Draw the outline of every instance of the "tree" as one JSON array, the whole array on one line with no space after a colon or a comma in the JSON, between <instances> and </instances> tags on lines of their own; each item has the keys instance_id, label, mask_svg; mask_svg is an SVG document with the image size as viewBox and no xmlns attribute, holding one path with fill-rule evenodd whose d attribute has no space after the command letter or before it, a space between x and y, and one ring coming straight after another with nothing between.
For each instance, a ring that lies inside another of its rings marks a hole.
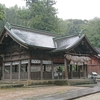
<instances>
[{"instance_id":1,"label":"tree","mask_svg":"<svg viewBox=\"0 0 100 100\"><path fill-rule=\"evenodd\" d=\"M26 2L29 4L27 9L26 9L29 16L27 16L27 14L25 15L29 21L28 25L32 28L33 28L49 31L54 32L58 32L58 28L59 30L58 25L58 19L56 15L57 11L56 13L57 10L52 6L56 3L54 0L27 0ZM20 13L19 16L21 16ZM26 19L25 17L24 19Z\"/></svg>"},{"instance_id":2,"label":"tree","mask_svg":"<svg viewBox=\"0 0 100 100\"><path fill-rule=\"evenodd\" d=\"M100 18L95 18L93 19L88 21L88 22L85 26L86 29L85 33L94 47L100 47Z\"/></svg>"},{"instance_id":3,"label":"tree","mask_svg":"<svg viewBox=\"0 0 100 100\"><path fill-rule=\"evenodd\" d=\"M5 18L5 13L4 8L2 4L0 4L0 20L4 20Z\"/></svg>"},{"instance_id":4,"label":"tree","mask_svg":"<svg viewBox=\"0 0 100 100\"><path fill-rule=\"evenodd\" d=\"M3 5L1 3L0 5L0 33L1 33L4 25L5 13L5 9Z\"/></svg>"},{"instance_id":5,"label":"tree","mask_svg":"<svg viewBox=\"0 0 100 100\"><path fill-rule=\"evenodd\" d=\"M62 34L72 35L73 34L77 34L82 30L83 30L85 25L85 21L84 20L72 19L65 20L59 19L59 32Z\"/></svg>"},{"instance_id":6,"label":"tree","mask_svg":"<svg viewBox=\"0 0 100 100\"><path fill-rule=\"evenodd\" d=\"M19 9L17 5L13 6L15 7L5 8L6 16L6 22L12 23L15 24L20 24L18 23L19 21L17 15L17 10Z\"/></svg>"}]
</instances>

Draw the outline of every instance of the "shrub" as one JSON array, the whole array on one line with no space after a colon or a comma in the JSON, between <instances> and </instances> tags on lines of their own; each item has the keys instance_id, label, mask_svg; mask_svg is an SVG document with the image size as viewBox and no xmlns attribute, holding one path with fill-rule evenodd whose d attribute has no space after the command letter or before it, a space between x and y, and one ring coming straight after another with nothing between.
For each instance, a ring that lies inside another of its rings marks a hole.
<instances>
[{"instance_id":1,"label":"shrub","mask_svg":"<svg viewBox=\"0 0 100 100\"><path fill-rule=\"evenodd\" d=\"M60 85L60 86L64 85L68 85L68 84L67 80L55 80L54 83L56 85Z\"/></svg>"}]
</instances>

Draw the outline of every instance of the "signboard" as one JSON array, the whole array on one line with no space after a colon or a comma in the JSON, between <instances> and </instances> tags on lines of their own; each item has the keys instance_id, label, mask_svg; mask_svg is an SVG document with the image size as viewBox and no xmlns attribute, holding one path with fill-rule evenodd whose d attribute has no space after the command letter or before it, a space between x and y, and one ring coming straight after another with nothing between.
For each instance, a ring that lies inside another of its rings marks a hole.
<instances>
[{"instance_id":1,"label":"signboard","mask_svg":"<svg viewBox=\"0 0 100 100\"><path fill-rule=\"evenodd\" d=\"M31 63L38 64L40 63L40 60L31 60Z\"/></svg>"},{"instance_id":2,"label":"signboard","mask_svg":"<svg viewBox=\"0 0 100 100\"><path fill-rule=\"evenodd\" d=\"M12 65L11 64L11 62L7 62L3 65L8 66Z\"/></svg>"},{"instance_id":3,"label":"signboard","mask_svg":"<svg viewBox=\"0 0 100 100\"><path fill-rule=\"evenodd\" d=\"M28 62L28 60L23 60L22 59L21 64L27 64Z\"/></svg>"},{"instance_id":4,"label":"signboard","mask_svg":"<svg viewBox=\"0 0 100 100\"><path fill-rule=\"evenodd\" d=\"M51 64L53 63L49 60L43 60L43 64Z\"/></svg>"},{"instance_id":5,"label":"signboard","mask_svg":"<svg viewBox=\"0 0 100 100\"><path fill-rule=\"evenodd\" d=\"M11 63L13 64L11 65L19 65L19 61L15 61Z\"/></svg>"}]
</instances>

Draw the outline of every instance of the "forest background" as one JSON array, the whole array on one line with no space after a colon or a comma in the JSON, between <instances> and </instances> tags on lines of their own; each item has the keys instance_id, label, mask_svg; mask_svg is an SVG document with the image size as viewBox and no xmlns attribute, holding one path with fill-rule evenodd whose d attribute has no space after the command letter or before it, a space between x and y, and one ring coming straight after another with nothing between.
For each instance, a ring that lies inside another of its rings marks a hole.
<instances>
[{"instance_id":1,"label":"forest background","mask_svg":"<svg viewBox=\"0 0 100 100\"><path fill-rule=\"evenodd\" d=\"M22 8L21 8L16 5L12 7L8 8L4 5L0 4L0 33L1 33L6 22L7 22L18 25L23 26L30 28L32 28L40 30L50 31L52 35L52 33L58 34L67 35L83 34L83 32L87 36L91 43L94 47L100 47L100 18L95 18L90 20L72 19L63 20L63 19L57 17L57 12L59 9L58 10L53 6L56 4L55 0L25 0L26 4L26 7ZM67 15L67 12L66 13Z\"/></svg>"}]
</instances>

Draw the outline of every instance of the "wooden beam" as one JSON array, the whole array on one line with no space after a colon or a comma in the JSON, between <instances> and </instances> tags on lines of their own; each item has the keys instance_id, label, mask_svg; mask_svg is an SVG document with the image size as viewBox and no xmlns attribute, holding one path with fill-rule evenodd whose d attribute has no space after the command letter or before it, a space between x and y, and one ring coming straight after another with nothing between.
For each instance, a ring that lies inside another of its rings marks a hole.
<instances>
[{"instance_id":1,"label":"wooden beam","mask_svg":"<svg viewBox=\"0 0 100 100\"><path fill-rule=\"evenodd\" d=\"M10 80L12 80L12 63L11 61L10 68Z\"/></svg>"},{"instance_id":2,"label":"wooden beam","mask_svg":"<svg viewBox=\"0 0 100 100\"><path fill-rule=\"evenodd\" d=\"M51 64L52 70L52 79L54 79L54 68L53 59L52 61L52 66Z\"/></svg>"},{"instance_id":3,"label":"wooden beam","mask_svg":"<svg viewBox=\"0 0 100 100\"><path fill-rule=\"evenodd\" d=\"M72 80L73 76L72 65L70 65L70 68L71 78Z\"/></svg>"},{"instance_id":4,"label":"wooden beam","mask_svg":"<svg viewBox=\"0 0 100 100\"><path fill-rule=\"evenodd\" d=\"M21 61L19 61L19 69L18 80L20 80L21 70Z\"/></svg>"},{"instance_id":5,"label":"wooden beam","mask_svg":"<svg viewBox=\"0 0 100 100\"><path fill-rule=\"evenodd\" d=\"M64 62L65 68L65 79L68 79L68 65L67 60L68 59L64 58Z\"/></svg>"},{"instance_id":6,"label":"wooden beam","mask_svg":"<svg viewBox=\"0 0 100 100\"><path fill-rule=\"evenodd\" d=\"M43 78L43 64L41 59L41 81Z\"/></svg>"},{"instance_id":7,"label":"wooden beam","mask_svg":"<svg viewBox=\"0 0 100 100\"><path fill-rule=\"evenodd\" d=\"M31 62L29 58L28 63L28 80L30 80L30 72Z\"/></svg>"},{"instance_id":8,"label":"wooden beam","mask_svg":"<svg viewBox=\"0 0 100 100\"><path fill-rule=\"evenodd\" d=\"M84 71L84 78L86 78L86 65L83 65L84 69L83 67Z\"/></svg>"},{"instance_id":9,"label":"wooden beam","mask_svg":"<svg viewBox=\"0 0 100 100\"><path fill-rule=\"evenodd\" d=\"M4 67L5 67L3 62L2 73L2 80L4 80Z\"/></svg>"}]
</instances>

